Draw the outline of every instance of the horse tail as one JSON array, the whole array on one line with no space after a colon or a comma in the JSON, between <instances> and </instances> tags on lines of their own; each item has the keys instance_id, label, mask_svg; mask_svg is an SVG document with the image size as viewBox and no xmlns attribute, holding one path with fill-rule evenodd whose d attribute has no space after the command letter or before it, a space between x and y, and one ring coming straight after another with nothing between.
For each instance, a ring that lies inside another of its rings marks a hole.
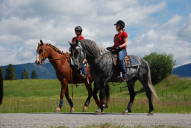
<instances>
[{"instance_id":1,"label":"horse tail","mask_svg":"<svg viewBox=\"0 0 191 128\"><path fill-rule=\"evenodd\" d=\"M147 65L148 71L148 85L151 91L152 95L152 101L154 99L158 100L158 96L152 83L151 76L150 66L149 65L147 61L145 61Z\"/></svg>"},{"instance_id":2,"label":"horse tail","mask_svg":"<svg viewBox=\"0 0 191 128\"><path fill-rule=\"evenodd\" d=\"M3 78L1 70L0 71L0 104L2 104L3 96Z\"/></svg>"}]
</instances>

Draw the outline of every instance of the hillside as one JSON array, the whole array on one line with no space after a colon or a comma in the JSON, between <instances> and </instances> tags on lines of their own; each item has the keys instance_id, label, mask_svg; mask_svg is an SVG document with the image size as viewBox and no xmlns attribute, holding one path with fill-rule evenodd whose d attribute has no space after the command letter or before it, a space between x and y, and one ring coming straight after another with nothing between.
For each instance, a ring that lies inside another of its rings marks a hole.
<instances>
[{"instance_id":1,"label":"hillside","mask_svg":"<svg viewBox=\"0 0 191 128\"><path fill-rule=\"evenodd\" d=\"M31 75L32 70L35 70L37 72L39 80L40 79L56 79L56 76L55 71L53 67L50 63L46 63L42 65L37 65L34 63L27 63L25 64L13 65L13 66L15 69L17 79L21 79L21 73L25 68ZM6 66L1 67L3 68L4 72L6 71L4 70L8 67ZM3 74L5 75L5 73Z\"/></svg>"},{"instance_id":2,"label":"hillside","mask_svg":"<svg viewBox=\"0 0 191 128\"><path fill-rule=\"evenodd\" d=\"M184 77L191 77L191 63L183 65L182 65L175 68L173 70L172 74L179 75L177 76Z\"/></svg>"}]
</instances>

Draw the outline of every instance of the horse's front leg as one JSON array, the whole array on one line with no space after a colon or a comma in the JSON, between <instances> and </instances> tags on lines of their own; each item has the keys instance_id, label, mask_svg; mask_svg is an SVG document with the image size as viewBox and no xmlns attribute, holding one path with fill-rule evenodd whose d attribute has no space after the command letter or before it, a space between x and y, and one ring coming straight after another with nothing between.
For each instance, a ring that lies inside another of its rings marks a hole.
<instances>
[{"instance_id":1,"label":"horse's front leg","mask_svg":"<svg viewBox=\"0 0 191 128\"><path fill-rule=\"evenodd\" d=\"M85 81L85 85L88 92L88 96L84 104L83 111L86 111L87 110L90 103L90 100L92 96L92 90L91 81L90 83L86 82Z\"/></svg>"},{"instance_id":2,"label":"horse's front leg","mask_svg":"<svg viewBox=\"0 0 191 128\"><path fill-rule=\"evenodd\" d=\"M65 94L68 84L66 84L67 82L67 80L65 79L61 81L61 85L60 96L60 100L58 105L56 109L57 112L61 111L61 109L64 103L63 102L63 98Z\"/></svg>"},{"instance_id":3,"label":"horse's front leg","mask_svg":"<svg viewBox=\"0 0 191 128\"><path fill-rule=\"evenodd\" d=\"M100 102L98 98L97 94L99 90L99 83L96 79L94 82L93 95L93 97L97 106L98 106L99 109L100 107Z\"/></svg>"},{"instance_id":4,"label":"horse's front leg","mask_svg":"<svg viewBox=\"0 0 191 128\"><path fill-rule=\"evenodd\" d=\"M107 106L106 98L106 94L105 87L102 87L100 90L100 95L99 93L100 101L100 111L98 108L97 112L103 112L103 110L107 107L106 104Z\"/></svg>"},{"instance_id":5,"label":"horse's front leg","mask_svg":"<svg viewBox=\"0 0 191 128\"><path fill-rule=\"evenodd\" d=\"M100 98L100 112L104 112L102 111L106 108L108 108L108 104L110 97L110 91L108 83L109 77L105 79L103 83L101 81L100 83L101 87L100 88L100 96L99 94Z\"/></svg>"}]
</instances>

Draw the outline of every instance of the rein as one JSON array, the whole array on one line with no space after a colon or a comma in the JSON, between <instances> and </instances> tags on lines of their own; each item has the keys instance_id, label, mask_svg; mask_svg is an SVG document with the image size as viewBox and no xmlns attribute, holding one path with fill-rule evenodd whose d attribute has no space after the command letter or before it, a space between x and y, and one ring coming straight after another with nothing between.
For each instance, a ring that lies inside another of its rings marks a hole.
<instances>
[{"instance_id":1,"label":"rein","mask_svg":"<svg viewBox=\"0 0 191 128\"><path fill-rule=\"evenodd\" d=\"M51 58L53 59L49 58L48 57L49 61L59 60L62 60L67 59L63 62L65 63L67 60L70 64L70 57L65 57L67 58Z\"/></svg>"},{"instance_id":2,"label":"rein","mask_svg":"<svg viewBox=\"0 0 191 128\"><path fill-rule=\"evenodd\" d=\"M56 58L50 59L49 57L50 62L52 60L62 60L66 58Z\"/></svg>"}]
</instances>

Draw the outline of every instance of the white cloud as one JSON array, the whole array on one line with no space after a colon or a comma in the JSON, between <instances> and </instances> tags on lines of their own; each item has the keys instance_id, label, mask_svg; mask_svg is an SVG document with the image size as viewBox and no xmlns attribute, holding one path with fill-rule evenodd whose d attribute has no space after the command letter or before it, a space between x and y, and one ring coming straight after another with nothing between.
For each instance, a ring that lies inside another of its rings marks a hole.
<instances>
[{"instance_id":1,"label":"white cloud","mask_svg":"<svg viewBox=\"0 0 191 128\"><path fill-rule=\"evenodd\" d=\"M69 46L67 42L69 40L74 36L73 28L77 25L81 25L84 29L83 34L86 38L92 39L104 46L109 46L113 44L113 35L116 33L113 24L119 19L123 20L130 26L135 26L140 28L141 34L133 41L130 36L128 49L129 53L137 54L142 56L153 51L166 52L164 49L174 49L180 42L184 41L182 46L187 47L185 51L191 47L188 44L191 22L189 18L185 21L185 25L181 28L180 22L184 22L183 17L176 15L163 24L157 22L151 15L157 13L159 13L164 10L167 4L166 2L161 2L154 4L142 5L139 0L108 0L110 1L100 0L95 1L91 0L76 0L72 1L60 0L55 1L49 0L2 0L0 3L1 12L0 10L0 52L4 54L0 54L1 65L12 63L18 63L33 62L34 60L37 41L41 39L47 42L52 43L62 50L66 51ZM169 50L174 55L178 61L181 59L181 64L182 60L175 51ZM4 59L4 56L10 55L13 54L11 58ZM187 61L188 59L184 57L183 61ZM185 54L189 57L189 52ZM162 48L158 49L160 45ZM164 43L168 41L168 44Z\"/></svg>"},{"instance_id":2,"label":"white cloud","mask_svg":"<svg viewBox=\"0 0 191 128\"><path fill-rule=\"evenodd\" d=\"M131 45L133 49L129 48L131 53L136 54L143 56L152 52L156 52L163 53L172 54L177 61L176 60L176 64L180 65L181 64L185 64L186 62L190 62L191 52L191 42L187 40L180 36L179 32L185 30L182 30L182 23L183 25L188 22L187 20L183 21L181 16L178 16L176 15L171 18L165 23L160 25L161 26L154 29L147 30L144 34L140 35L134 43L136 45ZM189 33L187 30L186 31Z\"/></svg>"}]
</instances>

